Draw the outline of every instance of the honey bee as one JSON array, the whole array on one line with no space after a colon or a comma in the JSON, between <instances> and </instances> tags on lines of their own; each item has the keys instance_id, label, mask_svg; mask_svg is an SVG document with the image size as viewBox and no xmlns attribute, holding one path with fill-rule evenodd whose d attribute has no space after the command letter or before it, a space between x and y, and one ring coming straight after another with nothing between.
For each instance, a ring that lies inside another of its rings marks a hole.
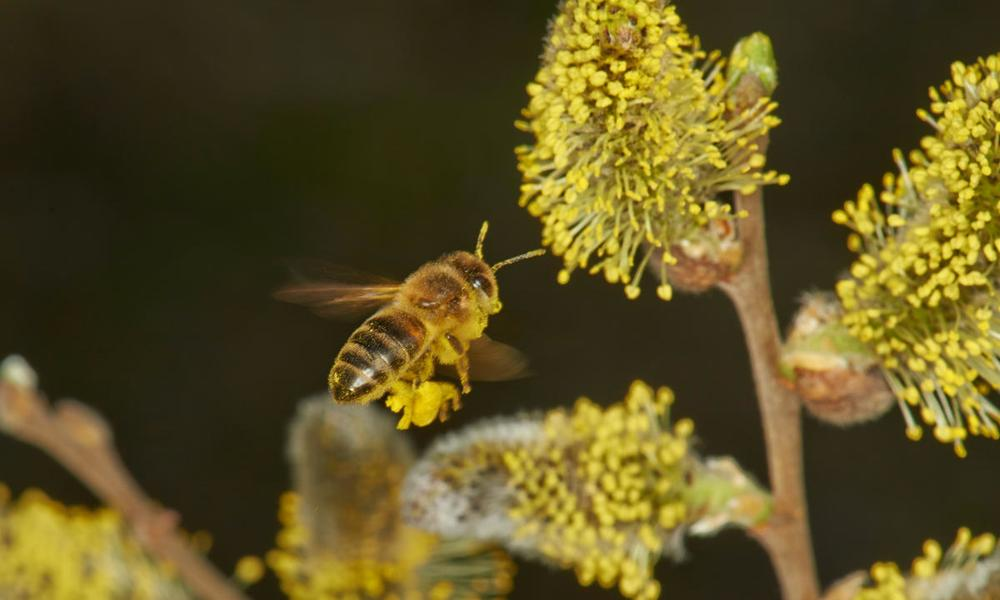
<instances>
[{"instance_id":1,"label":"honey bee","mask_svg":"<svg viewBox=\"0 0 1000 600\"><path fill-rule=\"evenodd\" d=\"M445 421L449 412L460 409L460 396L470 392L470 379L495 381L514 378L524 373L526 361L516 349L487 338L484 333L489 317L501 310L495 273L502 267L543 254L544 250L531 251L489 266L484 260L482 249L489 223L483 223L474 252L455 251L422 265L401 283L382 279L358 283L341 281L313 281L287 287L275 294L279 299L306 305L323 315L336 315L363 309L378 309L354 331L338 354L329 373L328 382L333 400L339 403L364 404L386 397L386 405L395 412L403 411L397 428L406 429L411 425L426 426L436 418ZM457 374L462 391L451 382L434 379L435 369L442 366L452 368Z\"/></svg>"}]
</instances>

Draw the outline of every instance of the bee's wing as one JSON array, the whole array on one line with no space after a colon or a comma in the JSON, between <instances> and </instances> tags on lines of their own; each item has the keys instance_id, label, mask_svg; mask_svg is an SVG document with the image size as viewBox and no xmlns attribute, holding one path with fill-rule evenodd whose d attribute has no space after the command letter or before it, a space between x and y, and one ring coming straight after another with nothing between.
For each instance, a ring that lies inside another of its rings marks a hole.
<instances>
[{"instance_id":1,"label":"bee's wing","mask_svg":"<svg viewBox=\"0 0 1000 600\"><path fill-rule=\"evenodd\" d=\"M480 381L500 381L523 378L530 375L527 358L522 352L511 346L494 340L485 335L470 342L468 353L470 367L469 372L470 379Z\"/></svg>"},{"instance_id":2,"label":"bee's wing","mask_svg":"<svg viewBox=\"0 0 1000 600\"><path fill-rule=\"evenodd\" d=\"M373 312L379 307L392 300L400 288L400 283L390 279L361 272L345 267L316 263L298 264L296 270L300 275L300 281L286 285L273 294L276 299L306 306L323 317L348 317Z\"/></svg>"}]
</instances>

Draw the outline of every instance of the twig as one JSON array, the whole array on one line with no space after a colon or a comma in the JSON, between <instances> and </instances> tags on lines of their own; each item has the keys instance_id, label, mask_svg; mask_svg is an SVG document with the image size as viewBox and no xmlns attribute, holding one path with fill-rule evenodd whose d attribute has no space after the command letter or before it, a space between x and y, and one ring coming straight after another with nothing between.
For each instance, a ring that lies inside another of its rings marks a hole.
<instances>
[{"instance_id":1,"label":"twig","mask_svg":"<svg viewBox=\"0 0 1000 600\"><path fill-rule=\"evenodd\" d=\"M764 231L762 196L759 190L747 196L737 195L737 208L748 211L748 216L739 223L744 242L745 262L740 270L726 282L718 284L733 301L745 334L764 430L770 479L774 500L774 508L771 520L753 532L770 554L785 598L789 600L811 600L818 597L818 586L810 537L803 475L800 406L798 398L781 384L778 369L780 342L769 281Z\"/></svg>"},{"instance_id":2,"label":"twig","mask_svg":"<svg viewBox=\"0 0 1000 600\"><path fill-rule=\"evenodd\" d=\"M739 316L746 340L764 430L770 481L774 500L773 513L767 523L751 531L769 553L785 600L813 600L820 596L810 536L802 460L801 404L794 393L782 385L778 368L781 344L770 284L761 187L751 194L735 193L736 208L748 213L739 223L744 256L743 265L726 280L717 284L731 299ZM755 79L749 82L747 102L751 102L763 92ZM762 154L766 149L767 136L756 141Z\"/></svg>"},{"instance_id":3,"label":"twig","mask_svg":"<svg viewBox=\"0 0 1000 600\"><path fill-rule=\"evenodd\" d=\"M145 494L126 469L114 447L110 426L97 412L83 404L70 400L59 401L53 408L34 386L32 374L28 381L17 382L12 378L0 377L0 429L20 440L33 445L46 452L88 487L102 501L119 512L130 525L137 539L149 553L173 565L184 582L198 597L208 600L245 600L246 596L238 589L204 557L189 547L177 531L179 518L176 512L163 508ZM24 369L31 369L22 363Z\"/></svg>"}]
</instances>

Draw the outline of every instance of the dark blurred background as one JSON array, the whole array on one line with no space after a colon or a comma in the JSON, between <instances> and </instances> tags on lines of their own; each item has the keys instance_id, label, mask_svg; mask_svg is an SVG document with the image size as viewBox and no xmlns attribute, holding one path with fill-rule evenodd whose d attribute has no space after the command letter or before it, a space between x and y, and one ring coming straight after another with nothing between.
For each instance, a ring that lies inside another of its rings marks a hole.
<instances>
[{"instance_id":1,"label":"dark blurred background","mask_svg":"<svg viewBox=\"0 0 1000 600\"><path fill-rule=\"evenodd\" d=\"M294 2L70 2L9 0L0 9L0 354L21 353L35 365L50 396L80 398L111 418L125 461L152 495L182 513L185 526L214 533L212 556L227 572L240 554L265 552L273 543L277 495L289 486L283 448L286 424L299 398L321 389L332 358L357 323L325 321L269 297L286 276L282 261L296 257L318 257L397 277L445 251L471 247L483 218L492 221L485 251L494 260L537 246L540 226L516 205L518 180L512 148L528 139L513 129L555 0ZM791 185L767 191L772 273L780 318L787 324L800 291L828 287L848 262L844 231L830 223L829 212L891 167L890 149L914 147L927 128L913 116L931 86L949 77L949 63L1000 51L1000 4L989 0L679 1L680 14L708 48L728 49L741 35L760 29L772 36L780 66L779 113L785 123L773 133L769 164L792 175ZM601 279L578 276L567 287L554 284L558 261L548 256L504 271L500 283L505 309L489 326L492 336L524 349L533 359L534 378L502 384L479 384L452 421L411 434L419 444L482 416L564 405L583 393L605 403L621 399L633 377L675 387L678 414L694 417L706 452L735 455L753 473L766 476L763 446L743 341L732 309L718 292L661 303L650 290L634 303ZM815 548L823 584L881 558L909 562L928 535L949 542L958 526L998 531L1000 444L973 440L965 461L934 441L908 442L896 410L874 424L841 432L807 418L805 455ZM740 532L728 532L712 540L691 542L691 560L658 568L665 598L774 598L778 591L765 554ZM93 503L90 494L39 451L0 437L0 478L16 490L38 485L65 502ZM611 598L615 593L577 587L572 575L522 563L514 598L564 595ZM255 589L261 599L278 596L273 580Z\"/></svg>"}]
</instances>

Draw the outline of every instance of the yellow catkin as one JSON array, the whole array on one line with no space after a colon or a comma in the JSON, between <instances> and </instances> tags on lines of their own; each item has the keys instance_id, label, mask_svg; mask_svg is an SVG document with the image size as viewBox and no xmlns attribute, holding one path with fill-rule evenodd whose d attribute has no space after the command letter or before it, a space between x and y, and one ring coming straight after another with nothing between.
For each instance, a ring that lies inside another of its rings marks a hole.
<instances>
[{"instance_id":1,"label":"yellow catkin","mask_svg":"<svg viewBox=\"0 0 1000 600\"><path fill-rule=\"evenodd\" d=\"M984 395L987 389L1000 387L997 337L1000 333L996 265L1000 243L1000 188L996 137L1000 131L1000 54L969 64L953 63L951 80L931 91L931 106L917 115L934 129L907 158L898 149L892 153L898 172L885 174L880 190L867 184L833 216L834 222L852 229L849 246L857 255L848 278L839 282L836 289L845 310L843 321L853 335L879 355L888 380L900 403L910 439L920 439L922 426L928 427L938 441L952 444L959 457L967 453L963 442L969 435L1000 439L1000 412Z\"/></svg>"},{"instance_id":2,"label":"yellow catkin","mask_svg":"<svg viewBox=\"0 0 1000 600\"><path fill-rule=\"evenodd\" d=\"M718 53L706 54L682 24L673 6L662 0L566 0L552 23L539 70L527 89L530 99L517 126L533 135L533 143L516 149L522 179L520 204L543 222L542 242L565 260L558 280L564 283L577 267L604 273L608 281L625 284L630 298L638 295L637 286L652 247L664 248L669 258L671 247L714 221L735 219L729 204L715 201L719 193L787 181L787 177L760 169L765 161L754 140L778 124L774 103L766 98L735 116L726 110L726 86ZM669 291L660 290L658 297L669 300Z\"/></svg>"},{"instance_id":3,"label":"yellow catkin","mask_svg":"<svg viewBox=\"0 0 1000 600\"><path fill-rule=\"evenodd\" d=\"M854 596L854 600L896 600L950 597L957 597L956 592L963 591L968 592L970 597L979 597L976 589L986 584L1000 566L994 555L996 547L996 536L988 533L973 537L968 529L963 527L959 529L954 542L945 552L935 540L925 540L922 555L913 560L910 571L904 574L895 562L876 562L870 570L868 583ZM988 562L983 560L988 558L994 558Z\"/></svg>"},{"instance_id":4,"label":"yellow catkin","mask_svg":"<svg viewBox=\"0 0 1000 600\"><path fill-rule=\"evenodd\" d=\"M0 598L45 598L55 600L66 600L82 598L133 598L139 600L171 600L190 597L169 568L145 553L137 541L130 535L126 524L117 512L105 508L93 510L80 507L66 507L36 490L27 490L12 504L7 504L6 488L0 487L5 492L0 494Z\"/></svg>"},{"instance_id":5,"label":"yellow catkin","mask_svg":"<svg viewBox=\"0 0 1000 600\"><path fill-rule=\"evenodd\" d=\"M419 526L445 534L500 539L512 549L574 571L581 585L616 586L625 597L651 600L659 596L659 586L653 578L653 568L661 554L675 552L688 515L685 492L693 461L688 452L695 424L687 418L670 424L669 409L674 397L669 388L654 389L637 380L623 401L604 408L583 397L569 411L556 408L542 418L526 416L490 421L440 440L412 471L405 492L411 519Z\"/></svg>"},{"instance_id":6,"label":"yellow catkin","mask_svg":"<svg viewBox=\"0 0 1000 600\"><path fill-rule=\"evenodd\" d=\"M257 582L265 575L265 566L262 560L256 556L244 556L237 563L234 574L235 579L244 585L249 585Z\"/></svg>"}]
</instances>

